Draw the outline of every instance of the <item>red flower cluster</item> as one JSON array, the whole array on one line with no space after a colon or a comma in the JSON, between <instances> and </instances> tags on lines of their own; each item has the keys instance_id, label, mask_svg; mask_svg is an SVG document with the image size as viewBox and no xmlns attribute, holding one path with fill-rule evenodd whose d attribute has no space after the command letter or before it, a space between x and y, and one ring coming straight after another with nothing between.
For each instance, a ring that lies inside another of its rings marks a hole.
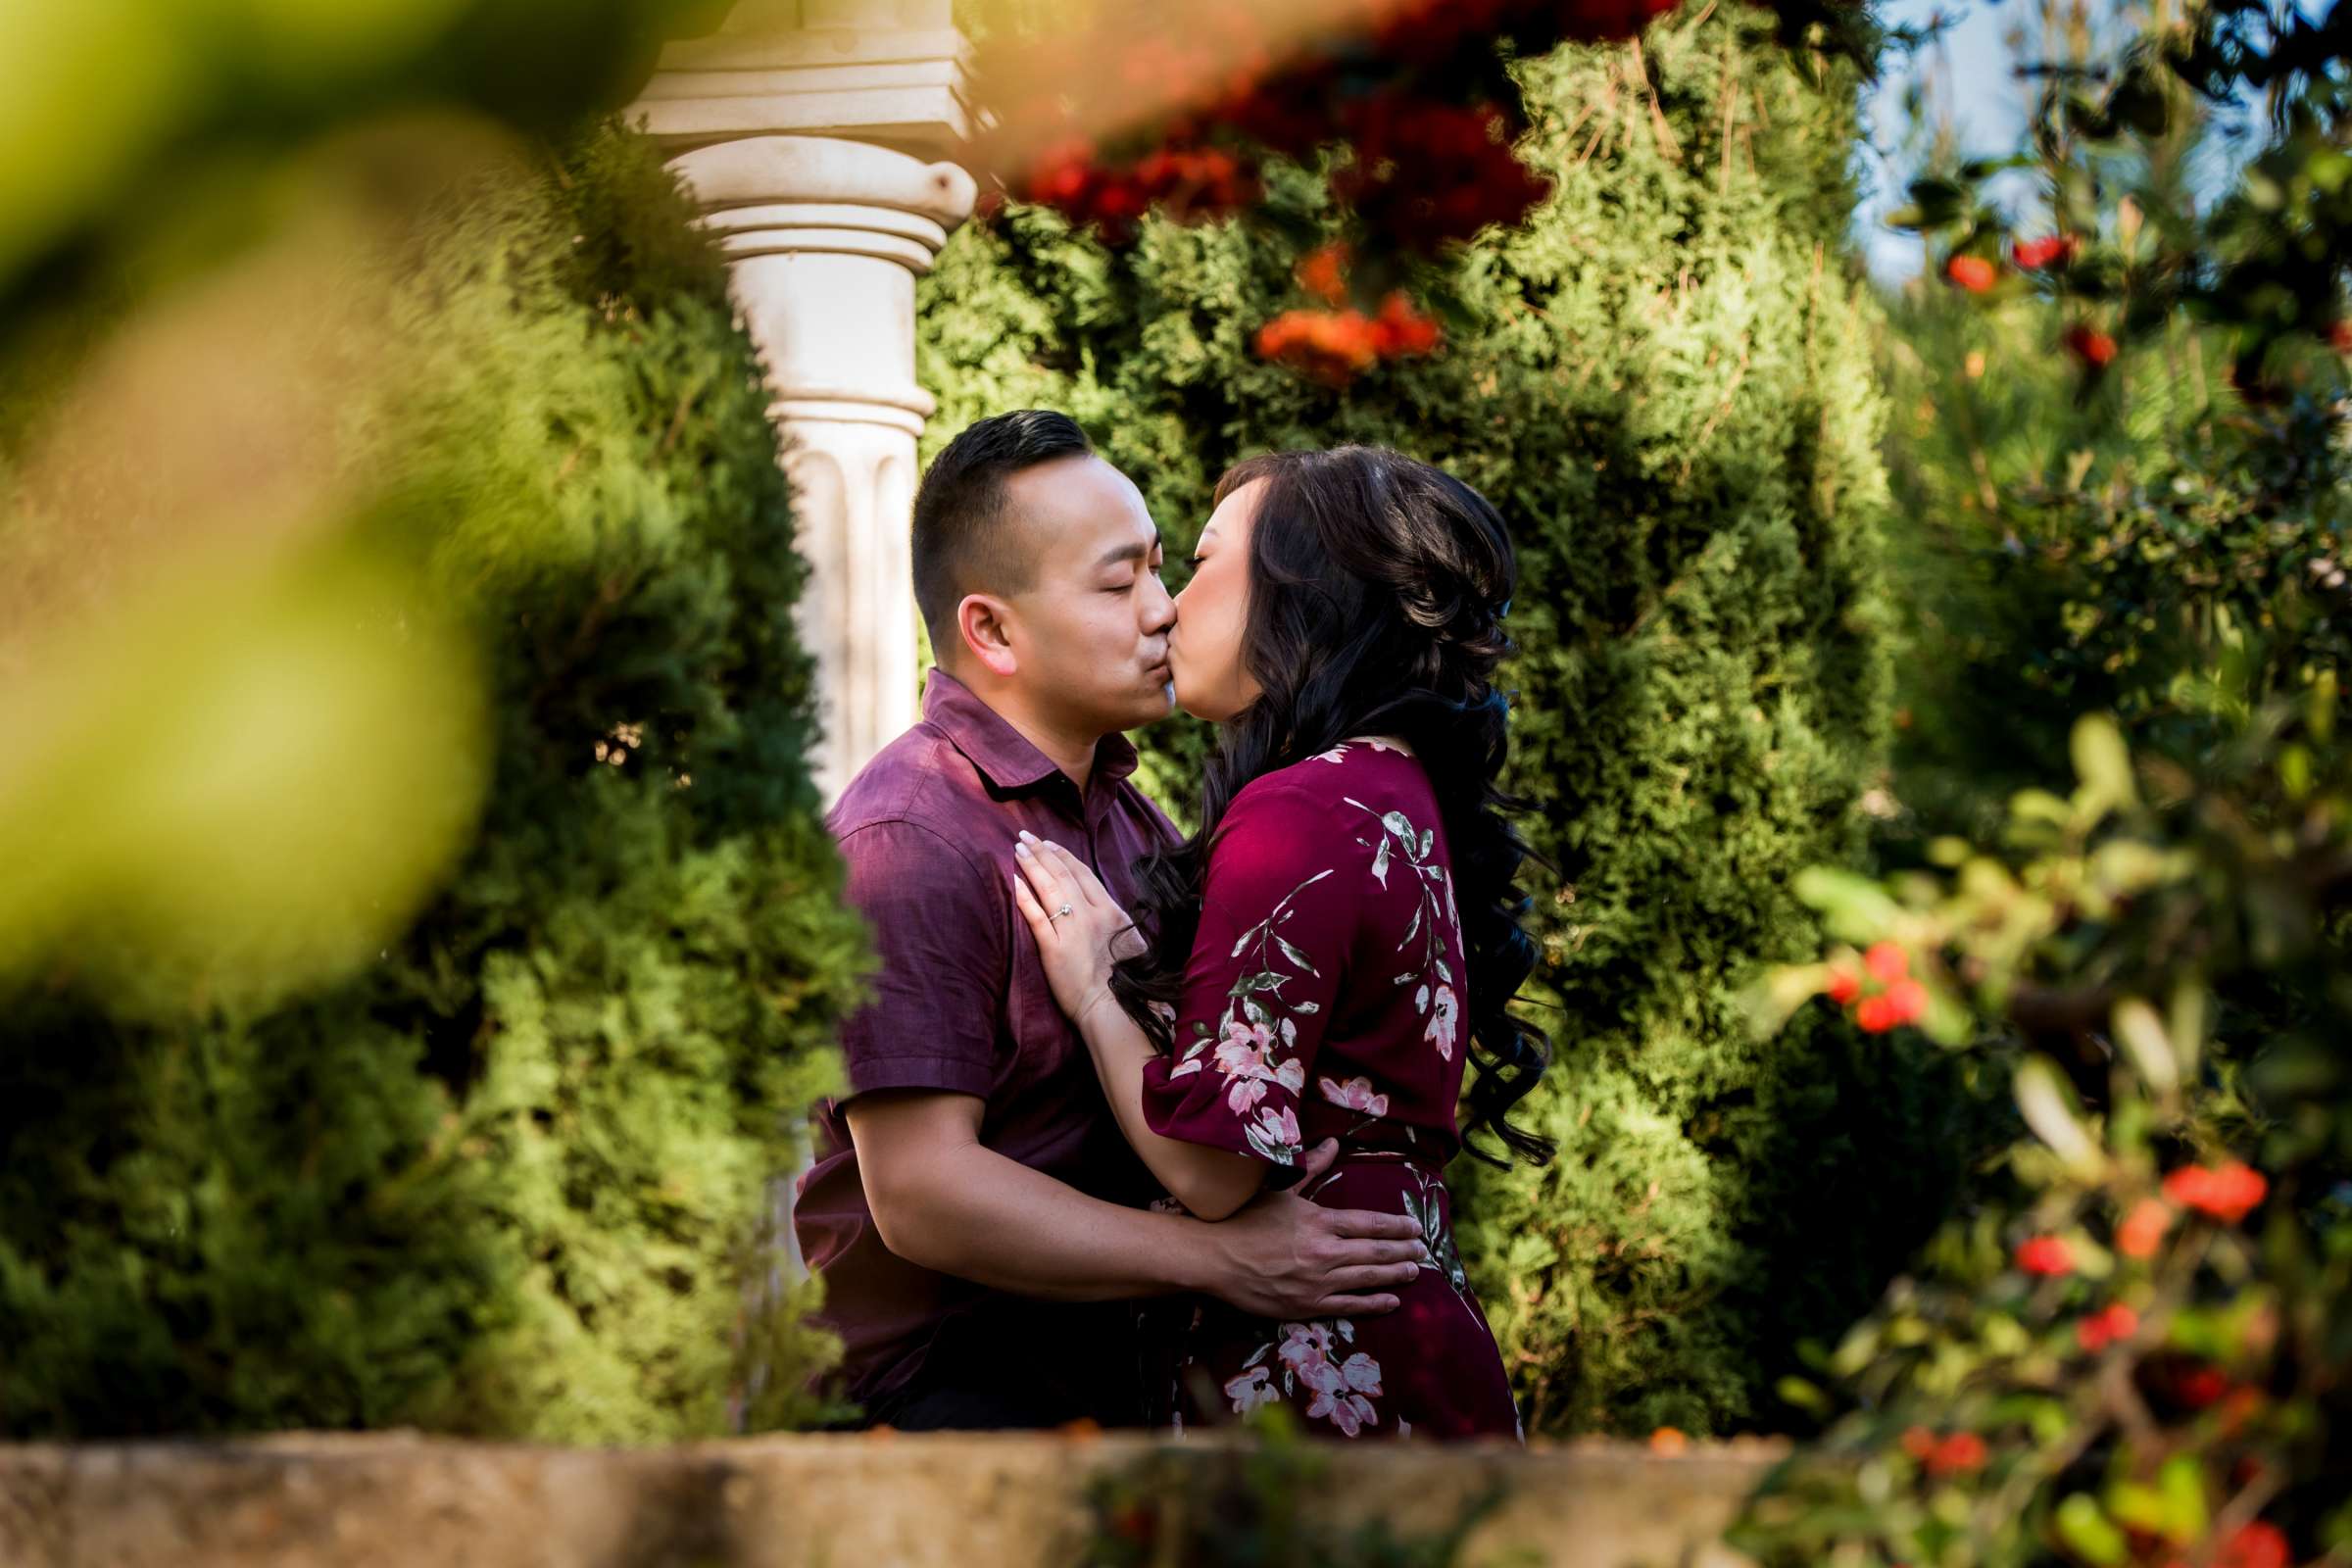
<instances>
[{"instance_id":1,"label":"red flower cluster","mask_svg":"<svg viewBox=\"0 0 2352 1568\"><path fill-rule=\"evenodd\" d=\"M1385 300L1378 315L1369 317L1356 310L1292 310L1261 326L1255 341L1255 351L1262 359L1287 365L1324 383L1340 387L1382 362L1430 353L1442 336L1436 320L1418 312L1404 294L1396 291Z\"/></svg>"},{"instance_id":2,"label":"red flower cluster","mask_svg":"<svg viewBox=\"0 0 2352 1568\"><path fill-rule=\"evenodd\" d=\"M2077 1341L2086 1353L2097 1354L2113 1344L2130 1339L2137 1330L2139 1321L2136 1312L2129 1305L2117 1302L2080 1320L2077 1325Z\"/></svg>"},{"instance_id":3,"label":"red flower cluster","mask_svg":"<svg viewBox=\"0 0 2352 1568\"><path fill-rule=\"evenodd\" d=\"M2063 336L2064 347L2083 366L2092 369L2104 369L2118 355L2118 343L2107 333L2078 322L2069 327Z\"/></svg>"},{"instance_id":4,"label":"red flower cluster","mask_svg":"<svg viewBox=\"0 0 2352 1568\"><path fill-rule=\"evenodd\" d=\"M1492 103L1456 104L1419 99L1391 90L1352 103L1341 126L1355 156L1333 179L1334 193L1354 208L1369 231L1403 251L1429 255L1446 242L1468 239L1489 224L1515 225L1548 193L1548 185L1519 161L1511 146L1513 126L1501 108Z\"/></svg>"},{"instance_id":5,"label":"red flower cluster","mask_svg":"<svg viewBox=\"0 0 2352 1568\"><path fill-rule=\"evenodd\" d=\"M2051 235L2030 240L2013 242L2011 253L2016 266L2025 270L2036 270L2071 262L2078 253L2079 243L2072 235Z\"/></svg>"},{"instance_id":6,"label":"red flower cluster","mask_svg":"<svg viewBox=\"0 0 2352 1568\"><path fill-rule=\"evenodd\" d=\"M2044 1277L2062 1276L2073 1271L2075 1263L2071 1249L2061 1237L2042 1236L2031 1239L2020 1245L2015 1253L2015 1260L2019 1268L2028 1274Z\"/></svg>"},{"instance_id":7,"label":"red flower cluster","mask_svg":"<svg viewBox=\"0 0 2352 1568\"><path fill-rule=\"evenodd\" d=\"M1997 270L1993 262L1980 256L1963 254L1950 257L1945 266L1945 275L1955 285L1970 293L1984 294L1996 285Z\"/></svg>"},{"instance_id":8,"label":"red flower cluster","mask_svg":"<svg viewBox=\"0 0 2352 1568\"><path fill-rule=\"evenodd\" d=\"M1081 138L1062 143L1040 159L1023 188L1024 199L1052 207L1112 238L1125 238L1147 212L1156 207L1179 219L1229 212L1255 197L1256 177L1234 154L1218 148L1162 146L1127 168L1114 170L1096 163L1094 146Z\"/></svg>"},{"instance_id":9,"label":"red flower cluster","mask_svg":"<svg viewBox=\"0 0 2352 1568\"><path fill-rule=\"evenodd\" d=\"M1883 1033L1904 1023L1914 1022L1926 1013L1929 998L1923 983L1909 976L1907 956L1899 945L1888 940L1874 944L1863 956L1861 972L1856 971L1848 961L1833 960L1824 993L1841 1006L1851 1006L1857 1025L1868 1033Z\"/></svg>"},{"instance_id":10,"label":"red flower cluster","mask_svg":"<svg viewBox=\"0 0 2352 1568\"><path fill-rule=\"evenodd\" d=\"M2327 333L2327 340L2331 348L2340 355L2352 356L2352 318L2339 318L2329 324Z\"/></svg>"},{"instance_id":11,"label":"red flower cluster","mask_svg":"<svg viewBox=\"0 0 2352 1568\"><path fill-rule=\"evenodd\" d=\"M1516 223L1547 192L1510 149L1522 113L1492 43L1506 34L1531 58L1569 38L1591 41L1631 37L1680 0L1393 0L1377 10L1370 38L1342 38L1285 61L1278 58L1263 24L1245 4L1228 4L1182 26L1145 24L1114 71L1079 70L1080 44L1069 48L1078 97L1115 108L1118 94L1144 91L1187 106L1153 132L1157 145L1127 160L1099 160L1095 148L1075 139L1055 147L1010 183L1024 195L1122 241L1145 211L1157 206L1179 220L1222 217L1256 200L1259 186L1251 147L1297 158L1336 142L1355 154L1334 185L1374 238L1421 255L1494 223ZM1063 98L1051 110L1065 124L1082 123L1087 113Z\"/></svg>"},{"instance_id":12,"label":"red flower cluster","mask_svg":"<svg viewBox=\"0 0 2352 1568\"><path fill-rule=\"evenodd\" d=\"M1982 1467L1989 1453L1982 1437L1972 1432L1963 1432L1940 1438L1924 1426L1913 1426L1904 1432L1900 1443L1904 1450L1921 1463L1931 1475L1942 1476L1972 1472Z\"/></svg>"},{"instance_id":13,"label":"red flower cluster","mask_svg":"<svg viewBox=\"0 0 2352 1568\"><path fill-rule=\"evenodd\" d=\"M2267 1178L2241 1161L2230 1160L2216 1168L2189 1166L2173 1171L2164 1178L2163 1188L2169 1199L2229 1226L2240 1222L2268 1194Z\"/></svg>"}]
</instances>

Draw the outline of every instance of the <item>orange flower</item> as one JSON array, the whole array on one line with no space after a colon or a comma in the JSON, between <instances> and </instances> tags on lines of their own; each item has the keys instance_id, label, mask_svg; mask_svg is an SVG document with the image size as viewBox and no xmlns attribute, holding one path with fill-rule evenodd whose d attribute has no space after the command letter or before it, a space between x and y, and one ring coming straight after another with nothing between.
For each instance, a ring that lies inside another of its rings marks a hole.
<instances>
[{"instance_id":1,"label":"orange flower","mask_svg":"<svg viewBox=\"0 0 2352 1568\"><path fill-rule=\"evenodd\" d=\"M1946 263L1945 273L1951 282L1968 292L1980 294L1989 291L1997 282L1997 270L1994 264L1985 258L1970 255L1956 255Z\"/></svg>"},{"instance_id":2,"label":"orange flower","mask_svg":"<svg viewBox=\"0 0 2352 1568\"><path fill-rule=\"evenodd\" d=\"M1651 1433L1648 1440L1648 1446L1652 1452L1662 1455L1679 1455L1688 1450L1689 1440L1683 1432L1670 1426L1660 1426Z\"/></svg>"},{"instance_id":3,"label":"orange flower","mask_svg":"<svg viewBox=\"0 0 2352 1568\"><path fill-rule=\"evenodd\" d=\"M1427 354L1437 346L1442 332L1435 319L1420 313L1401 290L1388 295L1373 325L1373 339L1376 350L1384 360Z\"/></svg>"},{"instance_id":4,"label":"orange flower","mask_svg":"<svg viewBox=\"0 0 2352 1568\"><path fill-rule=\"evenodd\" d=\"M2267 1179L2242 1161L2230 1160L2216 1168L2189 1165L2167 1174L2162 1185L2167 1197L2221 1223L2235 1225L2267 1196Z\"/></svg>"},{"instance_id":5,"label":"orange flower","mask_svg":"<svg viewBox=\"0 0 2352 1568\"><path fill-rule=\"evenodd\" d=\"M1345 275L1350 249L1343 242L1331 242L1302 255L1297 266L1296 274L1303 290L1333 306L1345 305L1348 293Z\"/></svg>"},{"instance_id":6,"label":"orange flower","mask_svg":"<svg viewBox=\"0 0 2352 1568\"><path fill-rule=\"evenodd\" d=\"M2075 1265L2070 1247L2063 1239L2051 1235L2029 1239L2016 1250L2015 1260L2020 1268L2030 1274L2048 1277L2060 1276L2072 1272Z\"/></svg>"},{"instance_id":7,"label":"orange flower","mask_svg":"<svg viewBox=\"0 0 2352 1568\"><path fill-rule=\"evenodd\" d=\"M2132 1258L2145 1259L2155 1254L2173 1222L2173 1209L2163 1201L2152 1198L2140 1200L2117 1227L2116 1241L2119 1250Z\"/></svg>"}]
</instances>

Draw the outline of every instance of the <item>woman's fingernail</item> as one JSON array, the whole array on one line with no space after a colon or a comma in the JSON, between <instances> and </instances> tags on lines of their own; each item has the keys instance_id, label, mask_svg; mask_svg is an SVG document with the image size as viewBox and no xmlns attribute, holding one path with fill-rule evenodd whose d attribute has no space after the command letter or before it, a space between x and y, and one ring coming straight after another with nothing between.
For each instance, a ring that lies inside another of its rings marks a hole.
<instances>
[{"instance_id":1,"label":"woman's fingernail","mask_svg":"<svg viewBox=\"0 0 2352 1568\"><path fill-rule=\"evenodd\" d=\"M1033 843L1038 842L1035 835L1026 829L1019 831L1018 838L1025 843Z\"/></svg>"},{"instance_id":2,"label":"woman's fingernail","mask_svg":"<svg viewBox=\"0 0 2352 1568\"><path fill-rule=\"evenodd\" d=\"M1016 856L1025 858L1032 855L1027 843L1018 843L1015 848Z\"/></svg>"}]
</instances>

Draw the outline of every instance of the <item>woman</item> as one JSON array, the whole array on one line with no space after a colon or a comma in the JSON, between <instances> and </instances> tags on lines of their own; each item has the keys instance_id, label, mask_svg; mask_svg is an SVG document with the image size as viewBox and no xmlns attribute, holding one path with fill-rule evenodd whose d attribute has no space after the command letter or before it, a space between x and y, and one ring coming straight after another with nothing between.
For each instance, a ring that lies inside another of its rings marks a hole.
<instances>
[{"instance_id":1,"label":"woman","mask_svg":"<svg viewBox=\"0 0 2352 1568\"><path fill-rule=\"evenodd\" d=\"M1172 1348L1166 1418L1181 1428L1283 1401L1313 1431L1348 1436L1516 1436L1519 1423L1497 1350L1454 1250L1443 1169L1463 1144L1455 1119L1466 1063L1479 1057L1466 1128L1539 1160L1550 1146L1504 1120L1546 1066L1548 1043L1504 1009L1534 959L1513 879L1527 852L1500 815L1507 705L1490 682L1507 644L1498 622L1515 581L1510 540L1492 506L1441 470L1378 448L1257 457L1222 480L1169 645L1176 702L1222 726L1222 747L1206 772L1200 832L1145 866L1134 926L1076 856L1024 835L1014 888L1059 1000L1085 1037L1121 1128L1169 1194L1199 1218L1223 1219L1267 1185L1286 1186L1304 1149L1336 1136L1339 1158L1301 1193L1326 1205L1402 1210L1420 1221L1430 1257L1394 1313L1358 1320L1271 1323L1209 1301L1189 1307Z\"/></svg>"}]
</instances>

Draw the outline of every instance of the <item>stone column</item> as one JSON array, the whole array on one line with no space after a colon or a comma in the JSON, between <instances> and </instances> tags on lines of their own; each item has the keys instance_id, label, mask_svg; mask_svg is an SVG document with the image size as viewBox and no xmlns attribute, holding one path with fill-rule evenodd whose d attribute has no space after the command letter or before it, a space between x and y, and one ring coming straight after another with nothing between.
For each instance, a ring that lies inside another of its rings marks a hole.
<instances>
[{"instance_id":1,"label":"stone column","mask_svg":"<svg viewBox=\"0 0 2352 1568\"><path fill-rule=\"evenodd\" d=\"M798 492L799 543L812 569L799 618L817 664L824 742L812 766L828 803L870 757L916 718L916 625L907 539L918 437L935 402L914 381L914 283L975 200L972 176L943 157L966 129L961 48L946 0L746 0L715 36L672 45L634 111L654 137L679 150L673 161L730 259L734 293L765 361L784 462Z\"/></svg>"}]
</instances>

